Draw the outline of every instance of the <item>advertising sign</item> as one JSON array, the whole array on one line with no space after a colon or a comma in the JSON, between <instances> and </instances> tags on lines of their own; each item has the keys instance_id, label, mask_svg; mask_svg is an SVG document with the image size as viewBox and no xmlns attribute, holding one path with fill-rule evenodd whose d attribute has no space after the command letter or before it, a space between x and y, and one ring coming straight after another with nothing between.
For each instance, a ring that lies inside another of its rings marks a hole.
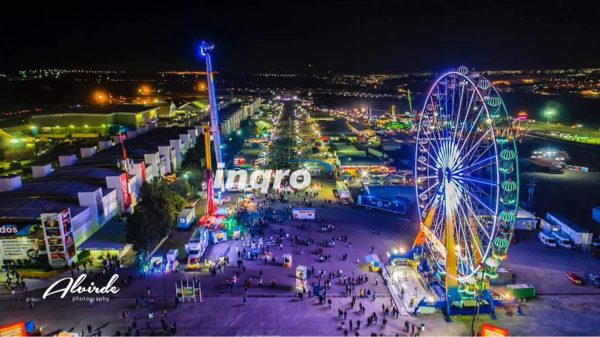
<instances>
[{"instance_id":1,"label":"advertising sign","mask_svg":"<svg viewBox=\"0 0 600 337\"><path fill-rule=\"evenodd\" d=\"M142 182L145 182L146 180L146 173L145 162L143 161L141 161L139 165L140 165L140 169L141 173Z\"/></svg>"},{"instance_id":2,"label":"advertising sign","mask_svg":"<svg viewBox=\"0 0 600 337\"><path fill-rule=\"evenodd\" d=\"M481 328L481 332L480 336L499 337L506 336L510 335L509 334L508 330L503 328L492 325L485 323L483 323Z\"/></svg>"},{"instance_id":3,"label":"advertising sign","mask_svg":"<svg viewBox=\"0 0 600 337\"><path fill-rule=\"evenodd\" d=\"M63 266L68 263L71 257L75 256L75 243L73 237L71 216L69 207L59 213L45 213L41 214L42 226L44 234L46 247L48 254L48 259L51 266Z\"/></svg>"},{"instance_id":4,"label":"advertising sign","mask_svg":"<svg viewBox=\"0 0 600 337\"><path fill-rule=\"evenodd\" d=\"M292 210L293 218L294 219L300 220L305 219L315 219L316 208L295 208Z\"/></svg>"},{"instance_id":5,"label":"advertising sign","mask_svg":"<svg viewBox=\"0 0 600 337\"><path fill-rule=\"evenodd\" d=\"M125 174L122 174L119 179L120 179L121 191L122 195L123 207L124 210L130 207L131 202L129 198L129 191L127 179Z\"/></svg>"},{"instance_id":6,"label":"advertising sign","mask_svg":"<svg viewBox=\"0 0 600 337\"><path fill-rule=\"evenodd\" d=\"M18 238L4 239L0 239L0 256L7 260L18 260L16 259L27 260L33 258L37 258L39 248L37 239L32 239L25 237L16 237Z\"/></svg>"},{"instance_id":7,"label":"advertising sign","mask_svg":"<svg viewBox=\"0 0 600 337\"><path fill-rule=\"evenodd\" d=\"M233 160L233 165L236 166L240 166L245 164L245 158L240 156L235 156Z\"/></svg>"},{"instance_id":8,"label":"advertising sign","mask_svg":"<svg viewBox=\"0 0 600 337\"><path fill-rule=\"evenodd\" d=\"M0 225L0 236L11 236L16 234L19 230L18 226L13 224L3 224L5 225Z\"/></svg>"},{"instance_id":9,"label":"advertising sign","mask_svg":"<svg viewBox=\"0 0 600 337\"><path fill-rule=\"evenodd\" d=\"M183 291L182 296L184 298L194 298L194 291L193 287L183 287Z\"/></svg>"},{"instance_id":10,"label":"advertising sign","mask_svg":"<svg viewBox=\"0 0 600 337\"><path fill-rule=\"evenodd\" d=\"M24 321L20 321L18 322L13 323L6 325L0 326L0 337L26 336L27 336L26 330L25 327L25 323Z\"/></svg>"}]
</instances>

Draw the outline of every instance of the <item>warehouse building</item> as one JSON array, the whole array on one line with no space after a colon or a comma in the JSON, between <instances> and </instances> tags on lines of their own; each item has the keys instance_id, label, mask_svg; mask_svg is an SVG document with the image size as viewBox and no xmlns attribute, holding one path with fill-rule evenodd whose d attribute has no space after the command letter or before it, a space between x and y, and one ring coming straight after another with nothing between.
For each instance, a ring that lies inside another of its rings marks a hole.
<instances>
[{"instance_id":1,"label":"warehouse building","mask_svg":"<svg viewBox=\"0 0 600 337\"><path fill-rule=\"evenodd\" d=\"M124 127L132 130L140 126L155 123L158 119L158 111L161 107L157 105L109 105L101 107L77 107L54 111L46 112L29 117L29 127L37 131L39 137L58 138L62 138L72 135L79 138L96 136L99 134L104 134L120 130Z\"/></svg>"}]
</instances>

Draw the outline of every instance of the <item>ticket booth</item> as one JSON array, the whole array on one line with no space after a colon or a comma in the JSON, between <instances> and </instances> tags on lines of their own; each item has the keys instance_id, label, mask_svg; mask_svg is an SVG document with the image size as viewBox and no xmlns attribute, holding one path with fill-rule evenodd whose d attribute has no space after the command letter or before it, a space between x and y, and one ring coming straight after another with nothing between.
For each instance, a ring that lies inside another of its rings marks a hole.
<instances>
[{"instance_id":1,"label":"ticket booth","mask_svg":"<svg viewBox=\"0 0 600 337\"><path fill-rule=\"evenodd\" d=\"M292 266L292 255L290 254L284 254L283 257L283 267L287 268L291 268Z\"/></svg>"}]
</instances>

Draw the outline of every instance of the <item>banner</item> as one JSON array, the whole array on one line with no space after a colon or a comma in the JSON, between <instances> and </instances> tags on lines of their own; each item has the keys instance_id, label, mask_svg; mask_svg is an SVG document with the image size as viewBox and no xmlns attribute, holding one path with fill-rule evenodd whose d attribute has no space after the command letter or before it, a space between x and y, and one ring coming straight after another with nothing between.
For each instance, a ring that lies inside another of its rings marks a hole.
<instances>
[{"instance_id":1,"label":"banner","mask_svg":"<svg viewBox=\"0 0 600 337\"><path fill-rule=\"evenodd\" d=\"M183 287L183 291L182 296L184 298L194 298L194 291L193 287Z\"/></svg>"},{"instance_id":2,"label":"banner","mask_svg":"<svg viewBox=\"0 0 600 337\"><path fill-rule=\"evenodd\" d=\"M293 210L292 208L293 219L299 219L297 220L308 219L315 219L316 208L295 208Z\"/></svg>"},{"instance_id":3,"label":"banner","mask_svg":"<svg viewBox=\"0 0 600 337\"><path fill-rule=\"evenodd\" d=\"M53 266L63 266L69 262L70 258L74 257L76 252L72 229L70 209L68 208L58 213L45 213L41 214L41 219L45 240L49 263Z\"/></svg>"},{"instance_id":4,"label":"banner","mask_svg":"<svg viewBox=\"0 0 600 337\"><path fill-rule=\"evenodd\" d=\"M6 260L28 260L33 258L37 258L39 248L37 239L32 239L25 237L19 237L15 238L5 239L0 239L0 255Z\"/></svg>"},{"instance_id":5,"label":"banner","mask_svg":"<svg viewBox=\"0 0 600 337\"><path fill-rule=\"evenodd\" d=\"M6 337L23 336L27 336L26 330L25 327L25 322L23 321L19 321L21 322L16 322L11 324L0 326L0 337Z\"/></svg>"},{"instance_id":6,"label":"banner","mask_svg":"<svg viewBox=\"0 0 600 337\"><path fill-rule=\"evenodd\" d=\"M131 203L130 199L129 198L129 192L128 183L127 181L126 174L122 174L119 178L120 179L121 191L123 203L123 208L124 210L128 209Z\"/></svg>"}]
</instances>

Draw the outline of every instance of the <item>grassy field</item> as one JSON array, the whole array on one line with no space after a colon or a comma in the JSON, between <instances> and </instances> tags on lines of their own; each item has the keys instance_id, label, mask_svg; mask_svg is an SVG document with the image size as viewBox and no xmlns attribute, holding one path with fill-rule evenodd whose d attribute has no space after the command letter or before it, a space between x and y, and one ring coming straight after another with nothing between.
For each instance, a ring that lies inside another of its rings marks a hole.
<instances>
[{"instance_id":1,"label":"grassy field","mask_svg":"<svg viewBox=\"0 0 600 337\"><path fill-rule=\"evenodd\" d=\"M523 129L527 129L532 132L539 132L547 134L548 136L552 136L550 133L554 132L557 133L555 137L561 139L568 140L576 142L600 144L600 130L595 129L590 127L583 126L578 128L574 128L569 125L552 124L540 123L522 123L521 126ZM586 139L579 138L575 138L576 134L581 136L586 135L590 137ZM561 137L558 135L559 133L572 135L570 137Z\"/></svg>"}]
</instances>

